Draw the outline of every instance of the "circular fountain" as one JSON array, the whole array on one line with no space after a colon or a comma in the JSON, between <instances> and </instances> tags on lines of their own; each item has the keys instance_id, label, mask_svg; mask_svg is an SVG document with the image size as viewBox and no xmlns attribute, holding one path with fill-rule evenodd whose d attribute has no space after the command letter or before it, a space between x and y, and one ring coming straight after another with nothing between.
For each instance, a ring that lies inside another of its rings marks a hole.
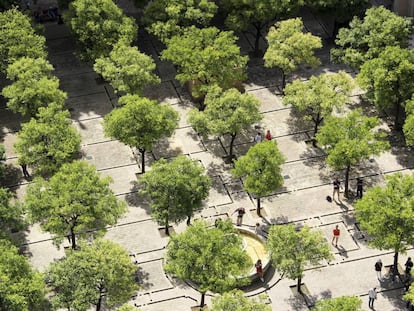
<instances>
[{"instance_id":1,"label":"circular fountain","mask_svg":"<svg viewBox=\"0 0 414 311\"><path fill-rule=\"evenodd\" d=\"M240 236L242 237L243 247L251 259L253 264L251 268L242 276L247 277L252 281L260 277L256 274L256 269L254 265L258 259L261 259L264 273L267 271L270 266L270 257L265 247L265 240L253 231L243 228L237 228Z\"/></svg>"}]
</instances>

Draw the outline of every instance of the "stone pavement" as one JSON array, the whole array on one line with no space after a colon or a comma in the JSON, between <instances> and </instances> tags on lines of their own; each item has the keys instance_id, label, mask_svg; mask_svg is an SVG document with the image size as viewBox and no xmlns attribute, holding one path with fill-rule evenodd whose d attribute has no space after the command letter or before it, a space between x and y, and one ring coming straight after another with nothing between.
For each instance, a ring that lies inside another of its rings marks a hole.
<instances>
[{"instance_id":1,"label":"stone pavement","mask_svg":"<svg viewBox=\"0 0 414 311\"><path fill-rule=\"evenodd\" d=\"M162 46L141 29L137 42L140 50L152 56L157 64L157 72L162 80L161 86L146 89L146 96L168 103L179 112L181 119L173 137L159 143L147 157L148 164L162 157L174 157L181 153L202 163L213 180L213 187L202 211L196 215L212 221L216 218L230 214L239 206L244 206L248 211L244 218L243 227L252 228L258 221L266 233L270 225L287 223L306 224L322 230L329 243L334 225L339 225L342 233L337 248L331 247L335 258L330 262L324 262L318 267L307 267L303 281L309 292L307 302L301 297L295 296L291 288L296 284L295 280L284 279L272 269L267 273L265 283L255 283L245 289L246 295L253 296L265 292L273 310L307 310L317 299L347 295L361 296L366 309L368 288L375 286L379 287L379 297L375 304L376 310L403 310L402 282L378 281L374 269L374 262L380 257L386 265L391 265L393 258L392 252L373 249L367 245L367 237L355 225L352 201L345 200L341 203L328 203L324 198L332 192L331 182L334 172L325 165L323 152L308 143L312 133L312 126L295 120L290 108L282 105L280 87L280 75L277 70L263 68L262 60L251 60L248 68L249 77L245 84L246 90L262 102L261 108L264 118L256 127L263 131L269 129L287 160L283 166L284 186L273 194L263 199L263 220L255 215L255 202L242 188L241 180L233 179L228 170L232 167L225 163L222 157L227 153L229 141L226 137L201 139L188 124L186 115L192 104L187 90L176 81L174 67L158 58ZM117 99L109 85L100 83L91 66L81 63L75 54L74 43L67 26L48 23L45 27L50 62L54 65L56 75L60 80L62 89L68 93L67 107L71 113L73 124L81 134L83 158L96 166L100 174L113 177L112 189L121 200L125 200L130 208L116 226L109 228L106 237L124 246L139 267L139 279L142 287L129 302L144 311L189 310L199 302L200 295L194 288L165 274L162 268L163 258L168 240L151 217L148 202L137 193L137 180L140 170L140 159L135 151L116 141L111 140L104 136L102 128L102 118L116 106ZM351 172L351 189L355 188L355 178L362 175L369 186L383 182L385 175L398 171L411 172L414 165L410 152L396 142L391 151L372 159ZM26 252L35 267L43 271L50 262L63 256L63 249L58 250L52 243L49 234L42 232L36 224L24 235L27 241ZM14 165L17 157L13 147L21 119L7 111L3 105L1 109L2 140L6 148L8 164ZM347 68L329 63L329 46L326 42L325 48L318 52L323 64L315 70L304 66L288 79L307 79L313 74L346 70L352 74ZM302 15L307 29L327 39L327 26L310 13L305 11ZM253 128L236 139L235 154L240 155L245 153L252 144L252 137L257 129ZM18 197L23 198L27 184L19 175L17 182L11 179L9 186L16 191ZM140 15L128 0L123 0L118 3L132 16ZM252 47L252 38L242 35L240 41L244 54ZM182 232L187 226L181 223L173 226L174 232ZM404 263L408 255L414 256L414 251L410 249L407 255L400 255L400 263ZM355 92L353 98L354 106L359 104L359 93ZM211 299L212 294L207 296L207 304ZM20 174L17 167L14 173Z\"/></svg>"}]
</instances>

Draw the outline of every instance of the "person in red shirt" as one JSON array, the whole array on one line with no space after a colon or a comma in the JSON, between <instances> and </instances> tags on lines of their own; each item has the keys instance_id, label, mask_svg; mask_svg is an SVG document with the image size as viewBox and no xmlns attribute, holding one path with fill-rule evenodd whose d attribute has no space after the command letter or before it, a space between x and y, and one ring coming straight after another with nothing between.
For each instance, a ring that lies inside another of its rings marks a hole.
<instances>
[{"instance_id":1,"label":"person in red shirt","mask_svg":"<svg viewBox=\"0 0 414 311\"><path fill-rule=\"evenodd\" d=\"M256 263L255 262L256 272L257 273L261 281L264 282L264 273L262 265L261 259L258 259Z\"/></svg>"},{"instance_id":2,"label":"person in red shirt","mask_svg":"<svg viewBox=\"0 0 414 311\"><path fill-rule=\"evenodd\" d=\"M267 140L271 140L272 138L270 131L271 130L267 130L265 137Z\"/></svg>"},{"instance_id":3,"label":"person in red shirt","mask_svg":"<svg viewBox=\"0 0 414 311\"><path fill-rule=\"evenodd\" d=\"M338 241L340 234L339 226L337 224L335 228L333 231L332 245L333 243L334 245L334 240L335 242L335 246L337 246Z\"/></svg>"}]
</instances>

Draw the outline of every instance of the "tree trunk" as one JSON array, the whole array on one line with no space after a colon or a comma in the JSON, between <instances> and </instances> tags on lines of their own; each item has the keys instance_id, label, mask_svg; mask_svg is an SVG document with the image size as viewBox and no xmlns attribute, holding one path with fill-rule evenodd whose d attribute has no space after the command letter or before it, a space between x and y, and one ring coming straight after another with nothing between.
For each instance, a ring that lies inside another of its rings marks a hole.
<instances>
[{"instance_id":1,"label":"tree trunk","mask_svg":"<svg viewBox=\"0 0 414 311\"><path fill-rule=\"evenodd\" d=\"M205 292L203 292L202 291L201 296L200 308L203 308L205 304Z\"/></svg>"},{"instance_id":2,"label":"tree trunk","mask_svg":"<svg viewBox=\"0 0 414 311\"><path fill-rule=\"evenodd\" d=\"M395 130L400 131L401 131L403 126L402 126L401 113L401 105L399 100L398 102L395 106L395 115L394 126Z\"/></svg>"},{"instance_id":3,"label":"tree trunk","mask_svg":"<svg viewBox=\"0 0 414 311\"><path fill-rule=\"evenodd\" d=\"M102 299L102 295L100 295L99 299L96 305L96 311L101 311Z\"/></svg>"},{"instance_id":4,"label":"tree trunk","mask_svg":"<svg viewBox=\"0 0 414 311\"><path fill-rule=\"evenodd\" d=\"M398 275L398 259L399 253L396 251L394 254L393 272L394 275Z\"/></svg>"},{"instance_id":5,"label":"tree trunk","mask_svg":"<svg viewBox=\"0 0 414 311\"><path fill-rule=\"evenodd\" d=\"M260 197L257 197L257 214L260 218L261 216L261 202Z\"/></svg>"},{"instance_id":6,"label":"tree trunk","mask_svg":"<svg viewBox=\"0 0 414 311\"><path fill-rule=\"evenodd\" d=\"M230 161L233 157L233 148L235 139L237 134L233 134L235 133L231 134L231 138L229 150L229 153Z\"/></svg>"},{"instance_id":7,"label":"tree trunk","mask_svg":"<svg viewBox=\"0 0 414 311\"><path fill-rule=\"evenodd\" d=\"M190 214L187 218L186 224L188 225L186 226L189 226L191 222L191 216Z\"/></svg>"},{"instance_id":8,"label":"tree trunk","mask_svg":"<svg viewBox=\"0 0 414 311\"><path fill-rule=\"evenodd\" d=\"M166 216L165 219L165 233L168 237L169 235L169 229L168 216Z\"/></svg>"},{"instance_id":9,"label":"tree trunk","mask_svg":"<svg viewBox=\"0 0 414 311\"><path fill-rule=\"evenodd\" d=\"M286 82L286 75L284 71L284 70L281 69L282 77L282 95L285 95L284 88L285 90Z\"/></svg>"},{"instance_id":10,"label":"tree trunk","mask_svg":"<svg viewBox=\"0 0 414 311\"><path fill-rule=\"evenodd\" d=\"M139 150L141 154L141 161L142 173L145 173L145 150L146 152L145 148L139 148Z\"/></svg>"},{"instance_id":11,"label":"tree trunk","mask_svg":"<svg viewBox=\"0 0 414 311\"><path fill-rule=\"evenodd\" d=\"M298 277L297 282L297 289L298 293L302 294L301 285L301 277Z\"/></svg>"},{"instance_id":12,"label":"tree trunk","mask_svg":"<svg viewBox=\"0 0 414 311\"><path fill-rule=\"evenodd\" d=\"M316 118L313 118L314 124L314 132L313 136L312 143L314 147L317 147L316 135L318 132L319 126L321 123L323 119L323 118L320 117L320 113L319 111Z\"/></svg>"},{"instance_id":13,"label":"tree trunk","mask_svg":"<svg viewBox=\"0 0 414 311\"><path fill-rule=\"evenodd\" d=\"M351 166L351 165L348 164L346 168L345 176L345 180L344 195L347 199L348 198L349 182L349 174Z\"/></svg>"},{"instance_id":14,"label":"tree trunk","mask_svg":"<svg viewBox=\"0 0 414 311\"><path fill-rule=\"evenodd\" d=\"M73 250L75 250L77 245L76 244L76 236L73 230L73 228L70 229L71 242L71 246Z\"/></svg>"},{"instance_id":15,"label":"tree trunk","mask_svg":"<svg viewBox=\"0 0 414 311\"><path fill-rule=\"evenodd\" d=\"M257 57L261 56L260 55L259 43L261 36L261 27L260 23L256 24L253 26L256 28L256 32L254 48L254 55Z\"/></svg>"}]
</instances>

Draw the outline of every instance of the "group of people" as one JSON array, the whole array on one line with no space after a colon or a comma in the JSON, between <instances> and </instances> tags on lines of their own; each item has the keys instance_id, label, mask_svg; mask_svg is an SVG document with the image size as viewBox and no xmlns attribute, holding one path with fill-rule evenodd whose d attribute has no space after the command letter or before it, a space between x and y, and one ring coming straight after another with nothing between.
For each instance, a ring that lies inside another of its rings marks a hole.
<instances>
[{"instance_id":1,"label":"group of people","mask_svg":"<svg viewBox=\"0 0 414 311\"><path fill-rule=\"evenodd\" d=\"M338 201L341 201L340 196L340 189L342 188L340 180L338 178L336 176L332 183L333 187L333 192L332 199L335 200L335 194L337 195ZM356 180L356 198L358 199L362 199L363 195L363 179L359 177Z\"/></svg>"},{"instance_id":2,"label":"group of people","mask_svg":"<svg viewBox=\"0 0 414 311\"><path fill-rule=\"evenodd\" d=\"M259 143L263 141L263 137L261 132L257 132L257 133L254 138L253 141L255 144ZM267 140L271 140L272 138L272 134L271 136L270 130L267 130L267 131L264 138Z\"/></svg>"}]
</instances>

